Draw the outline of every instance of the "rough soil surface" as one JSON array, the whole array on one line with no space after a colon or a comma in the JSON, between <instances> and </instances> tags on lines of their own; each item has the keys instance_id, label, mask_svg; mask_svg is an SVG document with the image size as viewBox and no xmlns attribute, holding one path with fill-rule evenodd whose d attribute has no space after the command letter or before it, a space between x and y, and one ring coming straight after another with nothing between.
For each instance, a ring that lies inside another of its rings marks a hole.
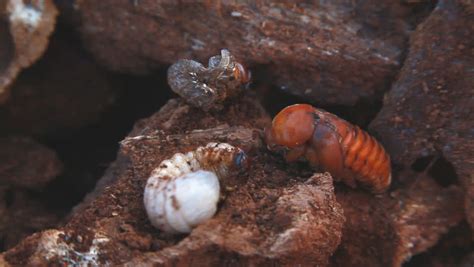
<instances>
[{"instance_id":1,"label":"rough soil surface","mask_svg":"<svg viewBox=\"0 0 474 267\"><path fill-rule=\"evenodd\" d=\"M466 267L474 265L474 244L471 238L471 230L469 225L466 221L462 221L461 223L451 229L447 234L442 237L435 247L425 252L415 256L404 266L407 267L432 267L455 266Z\"/></svg>"},{"instance_id":2,"label":"rough soil surface","mask_svg":"<svg viewBox=\"0 0 474 267\"><path fill-rule=\"evenodd\" d=\"M58 11L54 5L52 0L4 0L0 2L0 103L8 98L8 88L16 78L20 71L34 63L40 57L46 49L49 41L49 36L53 32Z\"/></svg>"},{"instance_id":3,"label":"rough soil surface","mask_svg":"<svg viewBox=\"0 0 474 267\"><path fill-rule=\"evenodd\" d=\"M19 187L34 189L38 189L45 185L61 173L62 169L62 164L54 151L38 143L31 139L24 137L10 137L6 138L0 138L0 186Z\"/></svg>"},{"instance_id":4,"label":"rough soil surface","mask_svg":"<svg viewBox=\"0 0 474 267\"><path fill-rule=\"evenodd\" d=\"M466 215L470 224L474 226L474 117L472 116L474 104L474 56L472 49L474 45L474 15L474 6L468 1L439 1L437 7L429 17L420 25L412 36L410 50L399 77L386 97L383 108L371 126L388 150L395 164L409 167L415 163L417 159L443 157L454 166L455 172L443 179L449 183L456 183L458 177L464 186Z\"/></svg>"},{"instance_id":5,"label":"rough soil surface","mask_svg":"<svg viewBox=\"0 0 474 267\"><path fill-rule=\"evenodd\" d=\"M190 107L180 100L172 100L153 116L137 123L130 135L123 140L118 160L109 170L87 201L77 207L64 227L31 236L13 249L3 254L4 259L11 264L92 263L128 264L132 266L143 264L175 264L204 266L230 264L280 264L287 265L313 263L320 265L347 266L359 265L376 266L383 264L398 266L413 255L425 251L436 243L440 236L463 219L462 192L458 186L442 187L425 174L407 173L407 183L401 183L390 193L378 196L362 190L352 190L340 184L335 196L332 178L327 174L315 174L304 164L286 164L281 157L269 153L261 142L261 129L269 123L269 118L256 102L250 98L242 100L221 113L209 114ZM210 141L228 142L243 148L250 156L252 164L248 173L241 177L234 177L224 193L225 199L220 203L218 212L212 219L198 227L188 236L170 237L153 228L149 223L143 207L143 189L150 172L163 160L178 152L189 151Z\"/></svg>"},{"instance_id":6,"label":"rough soil surface","mask_svg":"<svg viewBox=\"0 0 474 267\"><path fill-rule=\"evenodd\" d=\"M55 227L59 222L64 213L47 207L36 194L27 190L15 188L0 187L0 246L2 250L9 249L18 244L20 240L24 239L30 235L48 228Z\"/></svg>"},{"instance_id":7,"label":"rough soil surface","mask_svg":"<svg viewBox=\"0 0 474 267\"><path fill-rule=\"evenodd\" d=\"M12 247L17 244L20 240L36 232L50 227L54 227L59 221L60 217L59 213L46 207L40 200L37 193L41 190L61 173L63 169L63 165L54 151L47 147L27 137L11 136L13 137L0 137L0 249L4 250Z\"/></svg>"},{"instance_id":8,"label":"rough soil surface","mask_svg":"<svg viewBox=\"0 0 474 267\"><path fill-rule=\"evenodd\" d=\"M64 263L128 263L132 265L158 263L167 265L174 264L220 265L235 262L251 264L271 263L288 265L311 262L325 266L339 244L344 220L342 208L336 201L332 179L328 174L316 174L313 178L311 170L302 171L293 166L288 167L281 159L268 153L261 143L260 131L270 119L256 102L247 97L220 114L208 114L188 106L181 101L172 100L157 113L148 119L138 122L131 134L122 143L121 153L127 157L126 165L113 181L97 189L99 193L92 197L88 206L77 209L65 227L32 236L15 248L4 254L5 260L11 264L41 264ZM221 202L217 215L196 229L188 236L168 237L151 226L144 211L142 195L149 174L160 162L176 153L191 150L210 141L228 142L247 150L253 164L246 175L232 179L235 183L224 191L225 199Z\"/></svg>"},{"instance_id":9,"label":"rough soil surface","mask_svg":"<svg viewBox=\"0 0 474 267\"><path fill-rule=\"evenodd\" d=\"M71 41L65 39L53 38L46 54L37 64L22 73L18 82L11 86L10 98L0 108L0 124L5 127L0 127L0 135L16 133L40 136L49 135L61 136L96 122L114 103L120 90L113 87L106 74L99 68Z\"/></svg>"},{"instance_id":10,"label":"rough soil surface","mask_svg":"<svg viewBox=\"0 0 474 267\"><path fill-rule=\"evenodd\" d=\"M0 252L0 266L126 265L191 266L308 266L472 266L474 243L474 121L472 116L474 103L474 6L470 0L410 1L369 0L274 3L269 1L254 3L200 1L191 3L149 0L80 0L56 1L61 12L59 26L49 42L57 11L50 0L0 0ZM286 106L297 102L314 103L366 129L382 143L392 158L393 181L387 193L375 195L363 189L352 189L340 183L334 184L330 173L316 173L304 162L287 164L280 155L270 153L262 140L262 129L270 124L270 116ZM216 215L186 235L171 236L161 232L150 224L143 206L143 191L149 174L160 162L178 152L186 152L211 142L227 142L246 151L252 165L243 175L233 175L221 184L221 197ZM205 111L189 106L181 99L174 99L166 83L166 66L184 57L204 63L224 47L252 71L254 82L243 96L225 102L223 111ZM48 50L42 60L22 72L42 55L48 45ZM111 72L100 69L97 62L107 67Z\"/></svg>"},{"instance_id":11,"label":"rough soil surface","mask_svg":"<svg viewBox=\"0 0 474 267\"><path fill-rule=\"evenodd\" d=\"M388 88L388 83L400 67L409 33L430 8L429 4L402 4L396 1L325 1L318 4L311 4L300 1L289 3L260 2L247 4L236 2L218 2L204 1L184 4L164 1L144 0L137 1L123 0L109 0L105 1L83 0L74 2L76 12L81 19L80 28L85 44L103 64L116 71L135 73L151 73L160 65L173 63L182 58L195 59L203 63L222 48L228 48L235 57L255 70L258 65L267 81L272 81L282 89L317 103L353 105L360 100L373 100Z\"/></svg>"},{"instance_id":12,"label":"rough soil surface","mask_svg":"<svg viewBox=\"0 0 474 267\"><path fill-rule=\"evenodd\" d=\"M409 177L410 182L391 192L377 197L353 191L341 191L336 194L338 202L342 205L347 222L344 226L342 242L332 259L334 266L400 266L413 255L420 253L435 245L441 236L447 232L453 226L459 223L463 218L462 190L457 186L452 186L445 188L438 185L432 178L412 173L407 173L402 175Z\"/></svg>"}]
</instances>

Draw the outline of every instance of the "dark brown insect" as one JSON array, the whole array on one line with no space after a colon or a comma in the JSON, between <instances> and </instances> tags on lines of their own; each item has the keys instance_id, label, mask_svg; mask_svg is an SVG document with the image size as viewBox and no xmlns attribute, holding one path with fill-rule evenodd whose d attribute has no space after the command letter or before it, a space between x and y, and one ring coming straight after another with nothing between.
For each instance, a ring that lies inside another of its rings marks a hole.
<instances>
[{"instance_id":1,"label":"dark brown insect","mask_svg":"<svg viewBox=\"0 0 474 267\"><path fill-rule=\"evenodd\" d=\"M355 188L357 183L367 186L375 193L380 193L386 190L391 182L391 172L390 157L376 140L366 132L335 115L306 104L296 104L285 108L276 115L272 123L272 127L265 130L265 137L268 148L273 151L284 150L287 162L293 162L304 156L311 165L331 173L336 181L342 180L346 184Z\"/></svg>"},{"instance_id":2,"label":"dark brown insect","mask_svg":"<svg viewBox=\"0 0 474 267\"><path fill-rule=\"evenodd\" d=\"M210 58L207 68L200 63L192 60L182 59L171 66L168 70L168 83L173 91L179 95L187 102L191 105L207 110L212 109L221 109L224 101L240 94L247 86L251 78L251 73L241 64L235 60L228 50L222 49L220 55L214 56Z\"/></svg>"}]
</instances>

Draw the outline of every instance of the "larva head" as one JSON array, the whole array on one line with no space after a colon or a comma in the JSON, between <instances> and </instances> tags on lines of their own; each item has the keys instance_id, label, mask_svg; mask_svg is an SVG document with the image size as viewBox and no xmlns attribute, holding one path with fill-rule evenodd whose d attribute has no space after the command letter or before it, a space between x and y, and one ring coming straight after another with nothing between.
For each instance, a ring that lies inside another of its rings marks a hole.
<instances>
[{"instance_id":1,"label":"larva head","mask_svg":"<svg viewBox=\"0 0 474 267\"><path fill-rule=\"evenodd\" d=\"M243 84L246 84L250 82L251 78L251 72L245 69L245 67L241 64L237 62L236 62L234 67L233 70L233 74L235 78Z\"/></svg>"},{"instance_id":2,"label":"larva head","mask_svg":"<svg viewBox=\"0 0 474 267\"><path fill-rule=\"evenodd\" d=\"M249 161L247 156L245 152L241 149L239 147L235 147L227 143L220 143L210 142L205 147L201 147L196 150L196 154L198 155L198 161L200 162L201 168L210 170L214 170L218 175L221 178L240 174L248 170L249 165Z\"/></svg>"},{"instance_id":3,"label":"larva head","mask_svg":"<svg viewBox=\"0 0 474 267\"><path fill-rule=\"evenodd\" d=\"M240 171L240 172L245 171L249 168L249 162L248 158L246 154L243 150L239 149L239 152L235 153L234 158L234 164L236 169Z\"/></svg>"},{"instance_id":4,"label":"larva head","mask_svg":"<svg viewBox=\"0 0 474 267\"><path fill-rule=\"evenodd\" d=\"M276 146L283 146L289 148L293 148L301 145L307 142L312 137L315 126L314 123L314 109L311 105L303 104L297 104L286 107L275 116L272 122L272 125L270 129L266 129L265 134L266 143L270 149Z\"/></svg>"}]
</instances>

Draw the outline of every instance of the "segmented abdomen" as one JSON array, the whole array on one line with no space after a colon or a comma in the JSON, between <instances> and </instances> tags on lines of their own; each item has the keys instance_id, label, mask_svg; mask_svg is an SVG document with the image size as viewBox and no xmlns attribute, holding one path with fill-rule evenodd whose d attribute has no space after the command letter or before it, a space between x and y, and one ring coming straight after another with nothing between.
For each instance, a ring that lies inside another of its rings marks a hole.
<instances>
[{"instance_id":1,"label":"segmented abdomen","mask_svg":"<svg viewBox=\"0 0 474 267\"><path fill-rule=\"evenodd\" d=\"M344 166L350 170L354 174L357 181L363 184L370 186L374 192L382 192L389 187L391 180L391 173L390 158L381 145L370 135L356 126L348 126L347 131L343 134L341 142L344 156Z\"/></svg>"},{"instance_id":2,"label":"segmented abdomen","mask_svg":"<svg viewBox=\"0 0 474 267\"><path fill-rule=\"evenodd\" d=\"M215 172L220 179L224 178L228 175L230 171L239 171L240 168L244 169L246 164L246 155L241 149L225 143L209 143L205 146L198 147L195 151L186 152L186 154L180 153L174 154L172 158L162 161L158 167L152 171L151 176L164 181L175 178L187 173L199 170L205 170Z\"/></svg>"}]
</instances>

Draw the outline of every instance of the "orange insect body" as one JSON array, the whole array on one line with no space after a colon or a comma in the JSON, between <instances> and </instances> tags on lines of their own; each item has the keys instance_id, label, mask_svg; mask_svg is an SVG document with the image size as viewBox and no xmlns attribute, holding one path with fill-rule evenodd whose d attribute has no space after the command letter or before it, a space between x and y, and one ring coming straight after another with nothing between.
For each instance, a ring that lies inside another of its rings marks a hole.
<instances>
[{"instance_id":1,"label":"orange insect body","mask_svg":"<svg viewBox=\"0 0 474 267\"><path fill-rule=\"evenodd\" d=\"M251 72L246 69L243 65L237 62L236 61L233 71L233 73L237 80L244 84L249 83L251 79Z\"/></svg>"},{"instance_id":2,"label":"orange insect body","mask_svg":"<svg viewBox=\"0 0 474 267\"><path fill-rule=\"evenodd\" d=\"M289 162L295 161L302 157L306 158L312 166L317 166L323 171L327 171L331 173L336 181L340 180L354 188L358 182L369 187L376 193L380 193L386 190L391 182L391 174L390 157L376 140L366 132L335 115L306 104L297 104L285 108L276 115L272 123L272 127L265 131L266 142L270 150L278 150L282 148L286 150L285 158Z\"/></svg>"}]
</instances>

